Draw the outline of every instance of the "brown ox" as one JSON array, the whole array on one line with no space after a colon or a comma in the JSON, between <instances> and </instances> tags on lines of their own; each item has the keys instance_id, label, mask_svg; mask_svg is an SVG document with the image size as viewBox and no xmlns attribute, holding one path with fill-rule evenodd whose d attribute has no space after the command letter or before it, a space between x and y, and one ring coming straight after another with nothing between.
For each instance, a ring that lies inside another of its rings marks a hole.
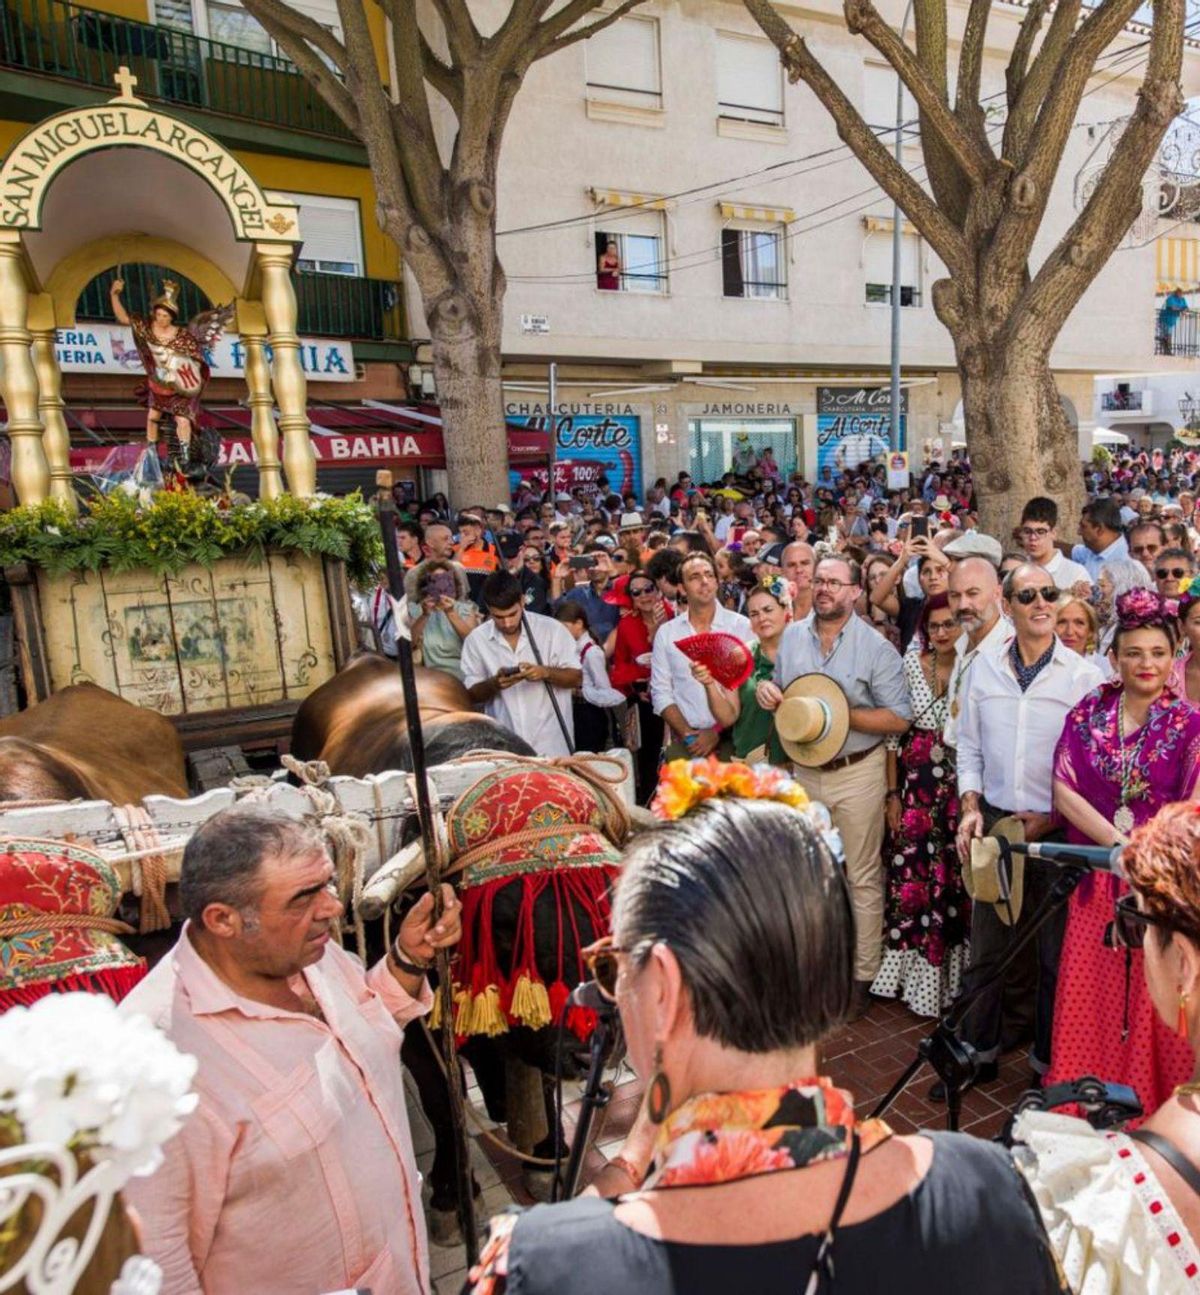
<instances>
[{"instance_id":1,"label":"brown ox","mask_svg":"<svg viewBox=\"0 0 1200 1295\"><path fill-rule=\"evenodd\" d=\"M171 720L153 711L137 706L94 684L79 684L60 690L45 701L0 722L0 801L100 799L117 805L135 803L150 793L182 798L189 796L182 743Z\"/></svg>"},{"instance_id":2,"label":"brown ox","mask_svg":"<svg viewBox=\"0 0 1200 1295\"><path fill-rule=\"evenodd\" d=\"M391 770L412 770L402 685L396 663L378 654L365 653L352 659L336 676L322 684L302 702L293 722L291 751L299 760L324 760L333 774L359 777ZM462 682L446 672L416 666L415 674L428 766L445 763L473 749L489 749L533 755L529 745L487 717L476 712Z\"/></svg>"}]
</instances>

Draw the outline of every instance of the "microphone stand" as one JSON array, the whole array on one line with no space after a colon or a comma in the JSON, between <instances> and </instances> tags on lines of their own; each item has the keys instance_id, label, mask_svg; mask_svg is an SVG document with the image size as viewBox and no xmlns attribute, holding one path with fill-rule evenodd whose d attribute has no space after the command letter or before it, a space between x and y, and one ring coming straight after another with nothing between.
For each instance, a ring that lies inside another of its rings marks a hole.
<instances>
[{"instance_id":1,"label":"microphone stand","mask_svg":"<svg viewBox=\"0 0 1200 1295\"><path fill-rule=\"evenodd\" d=\"M989 976L968 993L959 995L930 1034L918 1043L916 1056L872 1111L871 1118L878 1118L886 1112L924 1064L928 1063L945 1085L947 1104L947 1130L958 1131L962 1093L976 1074L979 1063L975 1048L959 1036L962 1023L971 1007L986 994L1002 983L1007 970L1069 898L1081 881L1092 869L1080 863L1057 864L1058 874L1049 892L1021 935L1010 943ZM1000 847L1005 869L1011 867L1011 851L1007 842L1001 841Z\"/></svg>"},{"instance_id":2,"label":"microphone stand","mask_svg":"<svg viewBox=\"0 0 1200 1295\"><path fill-rule=\"evenodd\" d=\"M612 1094L603 1084L603 1072L622 1029L614 1003L598 1009L596 1022L590 1042L590 1060L587 1078L565 1175L560 1182L555 1183L554 1201L572 1199L577 1192L585 1153L589 1143L595 1114L609 1104Z\"/></svg>"}]
</instances>

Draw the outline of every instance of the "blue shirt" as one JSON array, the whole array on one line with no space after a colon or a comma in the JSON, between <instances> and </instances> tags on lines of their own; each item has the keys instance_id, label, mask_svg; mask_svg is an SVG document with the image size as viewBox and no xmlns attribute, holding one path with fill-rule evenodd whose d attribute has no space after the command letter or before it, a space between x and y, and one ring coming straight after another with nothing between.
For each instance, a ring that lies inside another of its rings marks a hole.
<instances>
[{"instance_id":1,"label":"blue shirt","mask_svg":"<svg viewBox=\"0 0 1200 1295\"><path fill-rule=\"evenodd\" d=\"M815 614L811 613L801 621L786 627L776 657L775 681L782 690L795 678L808 673L821 673L835 680L845 692L851 708L887 708L904 720L911 720L913 713L899 652L864 619L852 613L835 640L829 654L825 655L816 629ZM880 734L852 731L837 755L848 755L874 747L883 739Z\"/></svg>"},{"instance_id":2,"label":"blue shirt","mask_svg":"<svg viewBox=\"0 0 1200 1295\"><path fill-rule=\"evenodd\" d=\"M1112 543L1099 553L1095 552L1083 544L1075 545L1072 550L1072 560L1085 567L1093 584L1097 583L1101 567L1108 561L1128 558L1129 552L1126 538L1120 534Z\"/></svg>"},{"instance_id":3,"label":"blue shirt","mask_svg":"<svg viewBox=\"0 0 1200 1295\"><path fill-rule=\"evenodd\" d=\"M572 601L581 605L585 612L589 628L602 645L610 632L616 628L620 615L620 608L605 602L603 596L596 593L590 583L576 586L561 597L558 602Z\"/></svg>"}]
</instances>

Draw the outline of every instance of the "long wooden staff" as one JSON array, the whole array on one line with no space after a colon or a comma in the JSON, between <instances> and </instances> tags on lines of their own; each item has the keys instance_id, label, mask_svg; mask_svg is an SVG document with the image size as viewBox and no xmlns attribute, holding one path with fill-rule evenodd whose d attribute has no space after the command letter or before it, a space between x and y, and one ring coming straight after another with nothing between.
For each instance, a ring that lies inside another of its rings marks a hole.
<instances>
[{"instance_id":1,"label":"long wooden staff","mask_svg":"<svg viewBox=\"0 0 1200 1295\"><path fill-rule=\"evenodd\" d=\"M400 604L404 596L404 581L397 544L397 513L390 489L390 473L380 472L377 479L381 489L376 506L384 548L388 589L393 601L399 667L403 690L421 836L426 867L426 883L434 901L433 920L437 921L442 915L441 866L428 790L424 744L415 677L411 638L407 624L401 618ZM440 1004L440 1038L452 1118L458 1194L458 1216L465 1243L468 1268L474 1265L478 1256L478 1240L473 1206L471 1172L463 1095L460 1086L454 1034L453 988L449 952L440 948L435 952Z\"/></svg>"}]
</instances>

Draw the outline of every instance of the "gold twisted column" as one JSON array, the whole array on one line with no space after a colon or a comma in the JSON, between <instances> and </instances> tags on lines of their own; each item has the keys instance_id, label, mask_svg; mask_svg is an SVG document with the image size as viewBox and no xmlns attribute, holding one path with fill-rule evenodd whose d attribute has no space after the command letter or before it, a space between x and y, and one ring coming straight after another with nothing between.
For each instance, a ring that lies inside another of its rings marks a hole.
<instances>
[{"instance_id":1,"label":"gold twisted column","mask_svg":"<svg viewBox=\"0 0 1200 1295\"><path fill-rule=\"evenodd\" d=\"M316 461L310 438L307 411L306 379L300 362L300 344L297 332L297 303L291 280L291 248L259 244L258 249L263 304L273 353L272 380L283 443L283 466L289 490L297 496L312 496L316 486Z\"/></svg>"},{"instance_id":2,"label":"gold twisted column","mask_svg":"<svg viewBox=\"0 0 1200 1295\"><path fill-rule=\"evenodd\" d=\"M247 401L251 412L251 434L257 457L259 480L259 498L264 499L278 498L283 492L279 454L279 432L272 413L273 401L270 386L270 371L266 357L265 340L260 336L243 335L241 340L246 352L245 371L248 393Z\"/></svg>"},{"instance_id":3,"label":"gold twisted column","mask_svg":"<svg viewBox=\"0 0 1200 1295\"><path fill-rule=\"evenodd\" d=\"M43 444L43 428L38 411L39 403L38 380L30 352L32 339L28 326L28 292L22 264L22 249L18 237L11 236L0 244L0 359L3 369L0 384L6 408L11 449L11 478L19 502L23 504L41 503L48 498L50 491L50 472Z\"/></svg>"},{"instance_id":4,"label":"gold twisted column","mask_svg":"<svg viewBox=\"0 0 1200 1295\"><path fill-rule=\"evenodd\" d=\"M44 429L42 442L50 474L50 495L65 505L71 513L77 513L78 505L69 457L70 445L69 431L65 420L61 376L55 353L56 337L49 300L43 296L29 313L33 342L33 358L39 391L38 409Z\"/></svg>"}]
</instances>

